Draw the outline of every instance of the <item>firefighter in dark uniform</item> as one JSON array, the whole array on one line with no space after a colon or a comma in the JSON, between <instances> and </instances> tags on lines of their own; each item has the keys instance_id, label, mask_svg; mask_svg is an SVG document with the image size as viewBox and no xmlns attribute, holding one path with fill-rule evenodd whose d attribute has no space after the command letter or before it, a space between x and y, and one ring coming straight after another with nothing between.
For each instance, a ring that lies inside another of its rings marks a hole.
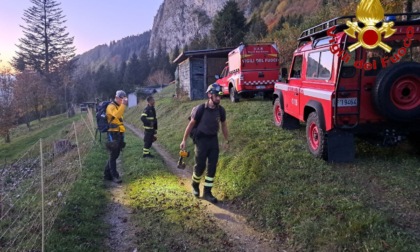
<instances>
[{"instance_id":1,"label":"firefighter in dark uniform","mask_svg":"<svg viewBox=\"0 0 420 252\"><path fill-rule=\"evenodd\" d=\"M150 153L150 149L151 147L153 142L157 139L155 135L157 134L158 124L157 122L156 113L154 105L155 105L155 101L153 97L152 96L148 96L145 100L149 103L148 104L144 109L140 119L143 123L144 127L144 140L143 157L148 158L153 158L154 156Z\"/></svg>"},{"instance_id":2,"label":"firefighter in dark uniform","mask_svg":"<svg viewBox=\"0 0 420 252\"><path fill-rule=\"evenodd\" d=\"M126 94L123 90L118 90L114 99L106 108L106 116L109 123L109 128L107 134L107 141L106 146L109 151L109 159L105 167L104 176L105 180L111 180L117 183L121 183L122 181L118 172L116 168L116 161L119 156L121 151L125 146L124 137L125 127L123 123L123 115L125 111L128 101Z\"/></svg>"},{"instance_id":3,"label":"firefighter in dark uniform","mask_svg":"<svg viewBox=\"0 0 420 252\"><path fill-rule=\"evenodd\" d=\"M209 100L204 104L204 109L201 115L196 130L195 141L195 162L194 171L192 177L192 182L193 196L200 197L199 185L207 165L207 172L205 178L203 198L213 203L217 203L218 199L213 196L211 191L213 186L219 154L219 144L218 139L219 123L227 145L229 143L228 138L228 131L226 121L226 113L224 108L220 105L221 97L223 94L220 86L216 83L209 86L206 92ZM186 146L186 141L191 131L197 122L196 117L198 109L197 109L192 112L190 121L185 131L182 141L180 145L180 149L185 150Z\"/></svg>"}]
</instances>

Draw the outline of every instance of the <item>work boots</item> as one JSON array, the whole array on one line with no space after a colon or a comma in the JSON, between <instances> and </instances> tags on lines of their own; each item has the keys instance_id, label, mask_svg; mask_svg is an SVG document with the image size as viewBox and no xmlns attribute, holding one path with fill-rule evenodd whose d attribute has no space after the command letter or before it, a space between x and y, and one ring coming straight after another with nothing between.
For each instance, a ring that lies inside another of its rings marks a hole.
<instances>
[{"instance_id":1,"label":"work boots","mask_svg":"<svg viewBox=\"0 0 420 252\"><path fill-rule=\"evenodd\" d=\"M121 183L122 183L122 182L121 178L117 177L113 177L112 180L114 183L119 183L117 184Z\"/></svg>"},{"instance_id":2,"label":"work boots","mask_svg":"<svg viewBox=\"0 0 420 252\"><path fill-rule=\"evenodd\" d=\"M200 194L199 183L195 182L192 182L193 194L194 196L198 198Z\"/></svg>"},{"instance_id":3,"label":"work boots","mask_svg":"<svg viewBox=\"0 0 420 252\"><path fill-rule=\"evenodd\" d=\"M154 158L154 155L153 155L149 153L150 154L143 154L143 158Z\"/></svg>"},{"instance_id":4,"label":"work boots","mask_svg":"<svg viewBox=\"0 0 420 252\"><path fill-rule=\"evenodd\" d=\"M211 192L212 187L206 187L205 185L204 190L204 196L203 194L204 199L214 204L216 204L218 202L217 198L214 197Z\"/></svg>"}]
</instances>

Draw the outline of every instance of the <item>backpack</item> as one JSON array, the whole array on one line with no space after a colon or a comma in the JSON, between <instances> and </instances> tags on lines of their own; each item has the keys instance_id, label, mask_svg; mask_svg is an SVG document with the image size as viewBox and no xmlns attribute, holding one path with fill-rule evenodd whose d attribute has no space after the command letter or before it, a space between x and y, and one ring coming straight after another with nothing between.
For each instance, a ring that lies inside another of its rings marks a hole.
<instances>
[{"instance_id":1,"label":"backpack","mask_svg":"<svg viewBox=\"0 0 420 252\"><path fill-rule=\"evenodd\" d=\"M193 142L195 142L195 136L197 132L197 128L204 112L205 104L201 104L196 106L192 109L191 114L188 118L188 120L191 120L191 117L194 112L195 112L195 118L194 118L196 122L192 130L191 131L189 136L192 138Z\"/></svg>"},{"instance_id":2,"label":"backpack","mask_svg":"<svg viewBox=\"0 0 420 252\"><path fill-rule=\"evenodd\" d=\"M109 122L107 121L106 114L106 110L108 105L112 103L111 101L104 101L98 105L96 113L97 127L98 131L102 133L105 132L107 132L109 128Z\"/></svg>"}]
</instances>

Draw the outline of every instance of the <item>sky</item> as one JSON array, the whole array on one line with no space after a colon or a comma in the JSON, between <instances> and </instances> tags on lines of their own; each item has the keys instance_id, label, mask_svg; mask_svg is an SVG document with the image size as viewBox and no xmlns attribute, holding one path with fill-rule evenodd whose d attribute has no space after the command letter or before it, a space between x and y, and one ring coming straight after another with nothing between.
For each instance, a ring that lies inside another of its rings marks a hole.
<instances>
[{"instance_id":1,"label":"sky","mask_svg":"<svg viewBox=\"0 0 420 252\"><path fill-rule=\"evenodd\" d=\"M65 17L67 29L70 37L74 37L74 45L76 49L76 54L81 54L99 45L107 44L111 41L121 39L128 36L140 34L151 29L153 24L154 17L157 13L159 7L165 0L56 0L57 3L61 3L60 7ZM23 38L21 25L25 26L25 23L22 19L24 11L33 6L30 0L0 0L0 67L8 66L8 62L12 59L18 49L15 45L19 43L19 38Z\"/></svg>"}]
</instances>

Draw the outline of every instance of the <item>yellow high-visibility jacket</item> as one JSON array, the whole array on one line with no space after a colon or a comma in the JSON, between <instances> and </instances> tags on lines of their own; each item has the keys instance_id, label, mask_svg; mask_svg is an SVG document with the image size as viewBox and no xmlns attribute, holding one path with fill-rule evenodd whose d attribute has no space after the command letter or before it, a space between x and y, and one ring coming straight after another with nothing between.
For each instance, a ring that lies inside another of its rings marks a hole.
<instances>
[{"instance_id":1,"label":"yellow high-visibility jacket","mask_svg":"<svg viewBox=\"0 0 420 252\"><path fill-rule=\"evenodd\" d=\"M114 101L108 105L106 110L106 114L107 120L110 124L110 128L109 126L108 132L120 132L122 133L126 131L125 127L123 123L123 115L125 111L126 107L127 106L123 104L119 105Z\"/></svg>"}]
</instances>

